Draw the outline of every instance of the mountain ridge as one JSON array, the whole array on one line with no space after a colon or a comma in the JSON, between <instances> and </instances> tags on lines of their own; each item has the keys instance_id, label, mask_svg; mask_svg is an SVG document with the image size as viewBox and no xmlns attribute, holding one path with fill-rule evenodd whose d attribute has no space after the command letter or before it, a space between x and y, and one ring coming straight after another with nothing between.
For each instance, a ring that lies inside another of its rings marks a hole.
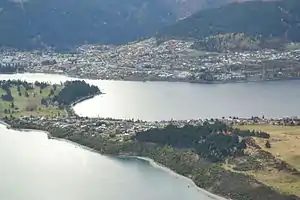
<instances>
[{"instance_id":1,"label":"mountain ridge","mask_svg":"<svg viewBox=\"0 0 300 200\"><path fill-rule=\"evenodd\" d=\"M66 0L62 1L58 0L0 0L0 46L22 49L30 49L50 47L61 49L73 47L84 44L124 44L160 33L160 30L170 26L180 19L184 19L178 23L191 18L188 17L200 9L210 13L212 8L218 8L236 0L112 0L108 1L102 0Z\"/></svg>"},{"instance_id":2,"label":"mountain ridge","mask_svg":"<svg viewBox=\"0 0 300 200\"><path fill-rule=\"evenodd\" d=\"M165 26L172 24L177 20L188 16L197 10L203 8L203 9L212 6L222 5L232 0L137 0L112 0L108 1L102 0L66 0L62 1L58 0L0 0L0 45L18 48L35 48L47 46L59 47L67 47L79 45L86 43L117 44L122 44L155 34L159 30Z\"/></svg>"},{"instance_id":3,"label":"mountain ridge","mask_svg":"<svg viewBox=\"0 0 300 200\"><path fill-rule=\"evenodd\" d=\"M217 8L200 11L191 16L172 25L168 26L160 32L157 35L158 40L164 40L168 38L193 39L200 40L204 40L208 37L230 34L245 34L245 36L257 39L280 38L287 41L296 42L300 42L300 1L296 0L284 0L282 1L273 1L269 2L257 1L249 1L241 3L233 3Z\"/></svg>"}]
</instances>

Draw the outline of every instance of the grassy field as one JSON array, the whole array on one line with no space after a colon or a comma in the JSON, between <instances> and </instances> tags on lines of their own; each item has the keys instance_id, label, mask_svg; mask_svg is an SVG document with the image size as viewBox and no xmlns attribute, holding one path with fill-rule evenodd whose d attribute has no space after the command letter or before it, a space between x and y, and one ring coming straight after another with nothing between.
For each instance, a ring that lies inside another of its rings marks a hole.
<instances>
[{"instance_id":1,"label":"grassy field","mask_svg":"<svg viewBox=\"0 0 300 200\"><path fill-rule=\"evenodd\" d=\"M271 136L269 140L271 144L271 148L265 148L265 144L268 139L255 138L257 144L265 151L269 152L277 158L286 162L299 171L300 171L300 126L286 126L264 125L245 125L238 127L242 129L259 130L267 132ZM274 188L284 193L293 194L300 196L300 178L299 176L284 170L279 170L270 165L260 170L240 172L251 175L261 182Z\"/></svg>"},{"instance_id":2,"label":"grassy field","mask_svg":"<svg viewBox=\"0 0 300 200\"><path fill-rule=\"evenodd\" d=\"M246 129L251 129L264 131L270 134L271 136L270 140L269 140L271 144L271 148L266 150L265 145L266 140L264 139L256 138L256 142L265 150L271 153L277 157L285 161L293 166L298 170L300 171L300 126L285 126L265 125L248 125L240 127Z\"/></svg>"},{"instance_id":3,"label":"grassy field","mask_svg":"<svg viewBox=\"0 0 300 200\"><path fill-rule=\"evenodd\" d=\"M20 95L15 85L10 88L13 99L14 97L13 104L14 104L12 107L12 102L2 100L1 98L0 103L0 117L8 116L12 116L17 117L34 115L32 116L46 116L44 115L51 116L63 115L65 114L64 110L60 110L57 105L46 106L41 104L41 99L49 96L52 86L45 87L42 91L40 87L36 86L31 90L27 90L28 96L27 98L25 94L27 92L23 86L20 87ZM0 89L0 96L7 93L2 89ZM58 93L62 89L58 86L54 94Z\"/></svg>"}]
</instances>

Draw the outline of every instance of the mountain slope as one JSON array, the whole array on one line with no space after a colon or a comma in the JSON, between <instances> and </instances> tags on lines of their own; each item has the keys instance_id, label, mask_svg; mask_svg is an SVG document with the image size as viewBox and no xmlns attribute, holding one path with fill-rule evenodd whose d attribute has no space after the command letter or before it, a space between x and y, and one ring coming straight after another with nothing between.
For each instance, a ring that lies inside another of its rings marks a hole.
<instances>
[{"instance_id":1,"label":"mountain slope","mask_svg":"<svg viewBox=\"0 0 300 200\"><path fill-rule=\"evenodd\" d=\"M86 42L91 43L97 42L104 43L120 43L153 33L159 28L174 21L176 17L169 13L168 7L161 6L159 1L155 0L150 3L146 0L132 0L128 1L112 0L108 1L100 0L63 0L30 0L22 4L5 0L1 0L0 5L1 10L0 15L0 44L9 46L24 47L29 47L39 45L41 41L49 45L62 47ZM156 11L151 13L154 9Z\"/></svg>"},{"instance_id":2,"label":"mountain slope","mask_svg":"<svg viewBox=\"0 0 300 200\"><path fill-rule=\"evenodd\" d=\"M201 11L162 30L158 35L158 39L169 38L190 38L203 39L209 36L232 33L241 33L251 37L261 37L263 38L276 37L291 41L300 41L300 0L284 0L282 1L267 2L257 1L241 3L232 3L219 8Z\"/></svg>"},{"instance_id":3,"label":"mountain slope","mask_svg":"<svg viewBox=\"0 0 300 200\"><path fill-rule=\"evenodd\" d=\"M83 0L0 0L0 45L21 48L34 48L43 46L44 44L57 47L67 47L86 43L97 43L120 44L135 40L141 37L150 36L163 27L171 24L180 18L188 16L199 9L218 6L227 3L232 0Z\"/></svg>"},{"instance_id":4,"label":"mountain slope","mask_svg":"<svg viewBox=\"0 0 300 200\"><path fill-rule=\"evenodd\" d=\"M164 0L167 5L171 8L173 13L176 13L178 18L180 19L185 18L198 11L210 8L218 7L229 3L236 0Z\"/></svg>"}]
</instances>

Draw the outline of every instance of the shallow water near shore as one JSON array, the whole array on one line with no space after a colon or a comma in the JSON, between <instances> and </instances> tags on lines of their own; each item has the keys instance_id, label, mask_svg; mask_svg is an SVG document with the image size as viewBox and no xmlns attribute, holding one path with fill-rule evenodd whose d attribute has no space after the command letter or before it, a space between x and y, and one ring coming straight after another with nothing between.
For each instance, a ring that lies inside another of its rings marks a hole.
<instances>
[{"instance_id":1,"label":"shallow water near shore","mask_svg":"<svg viewBox=\"0 0 300 200\"><path fill-rule=\"evenodd\" d=\"M97 85L105 94L87 100L75 105L74 109L76 113L82 116L127 119L137 119L153 121L176 119L176 120L216 118L234 116L243 117L260 116L265 115L265 117L277 117L296 116L300 115L300 107L297 105L300 100L300 80L248 83L212 84L199 84L168 82L145 82L123 81L91 80L86 80L87 82ZM0 75L0 80L15 79L25 80L30 82L39 81L45 81L53 83L58 83L75 79L60 75L38 74L12 74L10 75Z\"/></svg>"},{"instance_id":2,"label":"shallow water near shore","mask_svg":"<svg viewBox=\"0 0 300 200\"><path fill-rule=\"evenodd\" d=\"M3 125L0 125L0 156L1 160L0 171L1 178L0 183L0 199L11 200L54 200L67 200L65 199L80 200L86 199L93 200L97 200L101 199L110 200L154 200L180 200L184 199L189 200L211 200L211 198L201 192L188 181L158 168L153 167L147 162L136 159L121 159L104 156L84 149L77 145L59 140L49 140L46 134L39 131L28 131L24 132L8 129Z\"/></svg>"}]
</instances>

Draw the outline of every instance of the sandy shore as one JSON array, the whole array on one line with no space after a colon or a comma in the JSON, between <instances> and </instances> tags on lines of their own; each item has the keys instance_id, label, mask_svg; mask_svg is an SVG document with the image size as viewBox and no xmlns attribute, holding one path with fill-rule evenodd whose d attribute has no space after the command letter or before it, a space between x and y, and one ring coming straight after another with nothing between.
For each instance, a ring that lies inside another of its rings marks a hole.
<instances>
[{"instance_id":1,"label":"sandy shore","mask_svg":"<svg viewBox=\"0 0 300 200\"><path fill-rule=\"evenodd\" d=\"M185 180L190 183L191 186L196 188L199 192L203 193L209 197L215 200L229 200L225 198L211 193L206 190L203 189L197 186L192 179L189 178L179 174L163 165L160 164L154 161L153 159L145 157L133 156L120 156L118 157L129 158L133 158L142 160L146 161L152 166L156 168L158 168L168 173L181 179Z\"/></svg>"}]
</instances>

